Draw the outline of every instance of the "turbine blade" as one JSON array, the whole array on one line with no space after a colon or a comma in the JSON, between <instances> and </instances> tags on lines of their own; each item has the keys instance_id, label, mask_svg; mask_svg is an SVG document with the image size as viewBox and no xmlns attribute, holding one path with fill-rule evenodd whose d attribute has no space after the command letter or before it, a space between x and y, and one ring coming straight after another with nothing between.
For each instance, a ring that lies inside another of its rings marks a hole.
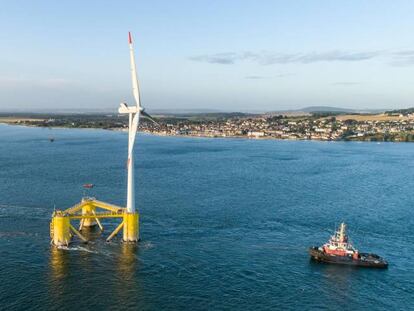
<instances>
[{"instance_id":1,"label":"turbine blade","mask_svg":"<svg viewBox=\"0 0 414 311\"><path fill-rule=\"evenodd\" d=\"M132 87L133 95L136 102L137 107L140 107L140 96L138 80L136 68L134 53L132 41L132 35L129 31L128 36L130 55L131 71Z\"/></svg>"},{"instance_id":2,"label":"turbine blade","mask_svg":"<svg viewBox=\"0 0 414 311\"><path fill-rule=\"evenodd\" d=\"M157 125L159 125L159 123L155 121L155 119L149 114L143 110L140 112L142 116L148 119Z\"/></svg>"},{"instance_id":3,"label":"turbine blade","mask_svg":"<svg viewBox=\"0 0 414 311\"><path fill-rule=\"evenodd\" d=\"M129 135L128 154L128 159L130 159L130 155L132 154L134 147L135 139L139 123L139 119L140 115L139 113L136 113L133 118L131 124L131 126L129 130Z\"/></svg>"}]
</instances>

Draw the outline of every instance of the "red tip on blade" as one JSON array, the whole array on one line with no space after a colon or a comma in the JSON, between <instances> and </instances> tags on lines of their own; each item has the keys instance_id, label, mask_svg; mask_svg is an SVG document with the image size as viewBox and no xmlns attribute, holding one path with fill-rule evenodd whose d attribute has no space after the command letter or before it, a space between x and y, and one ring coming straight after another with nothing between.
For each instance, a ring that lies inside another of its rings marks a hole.
<instances>
[{"instance_id":1,"label":"red tip on blade","mask_svg":"<svg viewBox=\"0 0 414 311\"><path fill-rule=\"evenodd\" d=\"M132 37L131 32L128 32L129 42L129 44L132 44Z\"/></svg>"}]
</instances>

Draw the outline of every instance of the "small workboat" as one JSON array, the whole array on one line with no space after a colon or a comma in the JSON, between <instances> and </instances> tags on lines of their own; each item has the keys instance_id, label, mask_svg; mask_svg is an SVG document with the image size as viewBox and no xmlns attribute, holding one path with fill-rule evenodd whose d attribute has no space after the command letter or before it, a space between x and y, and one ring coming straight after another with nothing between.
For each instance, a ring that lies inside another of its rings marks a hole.
<instances>
[{"instance_id":1,"label":"small workboat","mask_svg":"<svg viewBox=\"0 0 414 311\"><path fill-rule=\"evenodd\" d=\"M361 253L356 249L352 245L348 240L348 236L346 234L346 224L342 222L339 228L327 243L322 246L309 248L309 253L312 260L322 262L333 264L351 265L356 266L376 268L387 268L389 263L376 254L368 253Z\"/></svg>"}]
</instances>

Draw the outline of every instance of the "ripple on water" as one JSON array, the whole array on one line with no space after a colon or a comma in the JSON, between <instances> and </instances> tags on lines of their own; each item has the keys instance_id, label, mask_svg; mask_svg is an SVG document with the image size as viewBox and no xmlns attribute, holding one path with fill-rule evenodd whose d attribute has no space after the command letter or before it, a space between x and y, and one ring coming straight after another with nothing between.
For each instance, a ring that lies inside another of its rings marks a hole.
<instances>
[{"instance_id":1,"label":"ripple on water","mask_svg":"<svg viewBox=\"0 0 414 311\"><path fill-rule=\"evenodd\" d=\"M257 140L226 140L139 136L140 146L136 151L137 204L141 214L141 242L136 246L120 243L120 236L107 244L104 239L116 226L116 222L104 221L105 230L102 234L97 230L90 233L96 240L87 244L75 242L66 249L57 249L49 245L49 219L54 206L66 208L78 202L82 192L81 185L86 182L96 183L92 195L104 200L123 205L126 171L120 169L119 159L124 159L127 146L125 134L102 131L62 131L5 127L0 125L0 251L1 255L0 292L1 307L8 310L35 309L93 309L168 310L306 310L345 306L351 310L360 310L369 306L375 310L410 310L414 295L414 270L410 262L414 255L412 244L414 233L411 191L414 185L412 160L414 144L372 144L263 141ZM352 241L361 250L379 253L390 261L390 269L382 271L316 264L309 261L306 248L326 242L336 225L343 220L348 223ZM56 140L54 144L43 144L52 133Z\"/></svg>"}]
</instances>

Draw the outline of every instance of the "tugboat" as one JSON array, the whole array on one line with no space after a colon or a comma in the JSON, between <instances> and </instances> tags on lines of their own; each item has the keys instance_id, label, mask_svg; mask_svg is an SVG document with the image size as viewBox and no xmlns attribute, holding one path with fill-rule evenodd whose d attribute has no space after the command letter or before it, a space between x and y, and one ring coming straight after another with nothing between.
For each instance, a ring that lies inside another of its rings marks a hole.
<instances>
[{"instance_id":1,"label":"tugboat","mask_svg":"<svg viewBox=\"0 0 414 311\"><path fill-rule=\"evenodd\" d=\"M320 262L335 264L349 265L376 268L387 268L389 263L376 254L368 253L361 253L356 249L352 245L348 240L348 236L346 234L346 224L342 222L339 228L327 243L322 246L309 248L309 252L311 259Z\"/></svg>"}]
</instances>

